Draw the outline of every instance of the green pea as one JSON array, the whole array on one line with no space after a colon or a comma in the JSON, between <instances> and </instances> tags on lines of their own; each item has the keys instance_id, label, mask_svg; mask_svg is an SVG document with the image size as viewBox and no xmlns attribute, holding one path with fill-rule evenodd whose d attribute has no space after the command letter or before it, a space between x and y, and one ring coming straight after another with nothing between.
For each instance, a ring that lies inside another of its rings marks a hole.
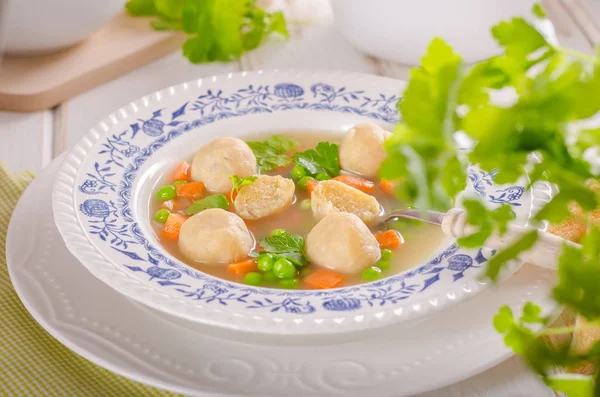
<instances>
[{"instance_id":1,"label":"green pea","mask_svg":"<svg viewBox=\"0 0 600 397\"><path fill-rule=\"evenodd\" d=\"M311 199L305 199L300 202L300 206L302 210L311 210Z\"/></svg>"},{"instance_id":2,"label":"green pea","mask_svg":"<svg viewBox=\"0 0 600 397\"><path fill-rule=\"evenodd\" d=\"M266 271L268 272L264 272L263 275L264 280L267 281L272 282L277 280L277 278L273 272L271 271Z\"/></svg>"},{"instance_id":3,"label":"green pea","mask_svg":"<svg viewBox=\"0 0 600 397\"><path fill-rule=\"evenodd\" d=\"M305 190L307 189L307 184L310 180L311 181L316 179L309 176L305 176L301 178L300 178L297 183L298 187Z\"/></svg>"},{"instance_id":4,"label":"green pea","mask_svg":"<svg viewBox=\"0 0 600 397\"><path fill-rule=\"evenodd\" d=\"M276 229L271 232L271 236L282 236L287 234L287 231L284 229Z\"/></svg>"},{"instance_id":5,"label":"green pea","mask_svg":"<svg viewBox=\"0 0 600 397\"><path fill-rule=\"evenodd\" d=\"M174 182L173 181L172 185L175 186L188 183L188 181L184 180L178 180Z\"/></svg>"},{"instance_id":6,"label":"green pea","mask_svg":"<svg viewBox=\"0 0 600 397\"><path fill-rule=\"evenodd\" d=\"M300 280L297 278L293 278L291 279L284 279L279 281L278 284L280 288L287 289L294 289L298 288L300 284Z\"/></svg>"},{"instance_id":7,"label":"green pea","mask_svg":"<svg viewBox=\"0 0 600 397\"><path fill-rule=\"evenodd\" d=\"M155 221L156 221L160 223L164 223L168 220L167 219L171 213L168 209L161 209L157 211L154 217Z\"/></svg>"},{"instance_id":8,"label":"green pea","mask_svg":"<svg viewBox=\"0 0 600 397\"><path fill-rule=\"evenodd\" d=\"M255 272L250 272L245 275L244 279L244 283L250 285L257 286L261 284L263 279L263 275L261 273Z\"/></svg>"},{"instance_id":9,"label":"green pea","mask_svg":"<svg viewBox=\"0 0 600 397\"><path fill-rule=\"evenodd\" d=\"M273 269L274 261L270 256L266 255L261 255L263 256L260 256L257 262L257 266L260 271L264 272L268 272L272 270Z\"/></svg>"},{"instance_id":10,"label":"green pea","mask_svg":"<svg viewBox=\"0 0 600 397\"><path fill-rule=\"evenodd\" d=\"M315 175L315 179L317 179L319 181L327 180L331 179L329 175L326 173L319 173Z\"/></svg>"},{"instance_id":11,"label":"green pea","mask_svg":"<svg viewBox=\"0 0 600 397\"><path fill-rule=\"evenodd\" d=\"M381 252L381 260L385 261L389 261L393 257L393 253L391 250L387 249L382 249Z\"/></svg>"},{"instance_id":12,"label":"green pea","mask_svg":"<svg viewBox=\"0 0 600 397\"><path fill-rule=\"evenodd\" d=\"M303 167L302 166L297 164L298 165L295 165L291 171L291 177L294 179L299 179L303 177L308 175L308 171Z\"/></svg>"},{"instance_id":13,"label":"green pea","mask_svg":"<svg viewBox=\"0 0 600 397\"><path fill-rule=\"evenodd\" d=\"M176 188L172 185L167 185L160 188L157 193L157 198L162 201L170 200L176 198Z\"/></svg>"},{"instance_id":14,"label":"green pea","mask_svg":"<svg viewBox=\"0 0 600 397\"><path fill-rule=\"evenodd\" d=\"M374 266L369 268L368 268L363 271L362 276L363 280L368 281L373 281L377 280L382 277L381 276L381 270Z\"/></svg>"},{"instance_id":15,"label":"green pea","mask_svg":"<svg viewBox=\"0 0 600 397\"><path fill-rule=\"evenodd\" d=\"M273 267L273 272L277 278L282 279L291 279L295 277L297 273L295 266L288 260L284 258L279 258L275 263Z\"/></svg>"},{"instance_id":16,"label":"green pea","mask_svg":"<svg viewBox=\"0 0 600 397\"><path fill-rule=\"evenodd\" d=\"M381 259L383 260L378 261L376 265L380 270L385 271L389 270L391 268L391 264L389 261L385 260Z\"/></svg>"}]
</instances>

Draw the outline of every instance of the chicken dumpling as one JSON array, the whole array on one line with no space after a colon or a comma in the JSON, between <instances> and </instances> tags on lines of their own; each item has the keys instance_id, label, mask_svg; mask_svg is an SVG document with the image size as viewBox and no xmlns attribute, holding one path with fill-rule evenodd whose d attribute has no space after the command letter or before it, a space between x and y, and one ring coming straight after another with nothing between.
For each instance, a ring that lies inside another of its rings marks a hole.
<instances>
[{"instance_id":1,"label":"chicken dumpling","mask_svg":"<svg viewBox=\"0 0 600 397\"><path fill-rule=\"evenodd\" d=\"M380 214L380 206L376 198L365 193L357 189L335 180L326 180L318 183L311 196L311 204L313 215L316 219L321 219L334 212L346 212L355 214L362 220L367 223Z\"/></svg>"},{"instance_id":2,"label":"chicken dumpling","mask_svg":"<svg viewBox=\"0 0 600 397\"><path fill-rule=\"evenodd\" d=\"M234 201L236 211L243 219L252 220L260 219L280 212L291 205L294 197L295 185L293 181L278 175L277 176L261 175L252 184L242 187Z\"/></svg>"},{"instance_id":3,"label":"chicken dumpling","mask_svg":"<svg viewBox=\"0 0 600 397\"><path fill-rule=\"evenodd\" d=\"M215 193L224 193L229 192L232 188L232 184L229 178L230 175L236 175L243 178L255 175L257 170L257 163L256 158L248 145L243 141L237 138L231 137L214 139L213 141L199 150L193 159L191 167L191 177L193 181L203 182L208 190Z\"/></svg>"},{"instance_id":4,"label":"chicken dumpling","mask_svg":"<svg viewBox=\"0 0 600 397\"><path fill-rule=\"evenodd\" d=\"M180 230L178 245L183 255L188 259L210 265L227 264L241 260L247 257L254 245L254 240L242 219L236 214L217 208L205 210L191 217L184 222Z\"/></svg>"},{"instance_id":5,"label":"chicken dumpling","mask_svg":"<svg viewBox=\"0 0 600 397\"><path fill-rule=\"evenodd\" d=\"M386 153L383 144L384 141L391 136L391 133L376 125L370 124L359 124L349 129L341 142L339 150L339 156L341 168L370 178L378 175L382 163L386 157Z\"/></svg>"},{"instance_id":6,"label":"chicken dumpling","mask_svg":"<svg viewBox=\"0 0 600 397\"><path fill-rule=\"evenodd\" d=\"M380 249L377 240L364 223L355 215L350 213L334 212L325 217L316 224L306 238L306 252L312 263L346 274L356 274L375 264L380 256Z\"/></svg>"}]
</instances>

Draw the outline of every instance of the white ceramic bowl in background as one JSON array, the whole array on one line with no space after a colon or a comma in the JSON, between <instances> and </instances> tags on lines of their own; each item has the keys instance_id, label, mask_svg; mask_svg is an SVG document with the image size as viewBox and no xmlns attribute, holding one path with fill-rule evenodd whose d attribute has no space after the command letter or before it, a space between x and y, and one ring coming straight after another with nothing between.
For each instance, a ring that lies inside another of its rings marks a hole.
<instances>
[{"instance_id":1,"label":"white ceramic bowl in background","mask_svg":"<svg viewBox=\"0 0 600 397\"><path fill-rule=\"evenodd\" d=\"M100 1L82 0L3 0L7 2L0 10L3 14L0 19L1 32L4 37L5 51L9 54L29 55L56 51L76 44L84 40L122 10L126 0L104 0Z\"/></svg>"},{"instance_id":2,"label":"white ceramic bowl in background","mask_svg":"<svg viewBox=\"0 0 600 397\"><path fill-rule=\"evenodd\" d=\"M332 5L338 29L352 44L365 53L381 58L409 65L417 65L432 39L436 37L441 37L452 45L467 63L473 63L497 54L500 50L491 36L490 28L500 21L520 16L530 16L532 7L537 0L507 0L499 1L463 0L332 0Z\"/></svg>"}]
</instances>

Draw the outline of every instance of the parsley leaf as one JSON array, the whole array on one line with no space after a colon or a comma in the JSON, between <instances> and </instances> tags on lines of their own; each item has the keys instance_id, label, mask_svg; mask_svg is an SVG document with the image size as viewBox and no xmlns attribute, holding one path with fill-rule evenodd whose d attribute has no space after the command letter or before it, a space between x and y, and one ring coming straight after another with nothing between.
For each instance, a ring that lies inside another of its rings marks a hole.
<instances>
[{"instance_id":1,"label":"parsley leaf","mask_svg":"<svg viewBox=\"0 0 600 397\"><path fill-rule=\"evenodd\" d=\"M310 149L303 152L294 153L293 159L295 162L307 170L312 176L321 173L325 173L332 178L340 174L338 145L327 142L319 142L315 149Z\"/></svg>"},{"instance_id":2,"label":"parsley leaf","mask_svg":"<svg viewBox=\"0 0 600 397\"><path fill-rule=\"evenodd\" d=\"M152 16L156 15L156 8L153 0L129 0L126 4L126 9L129 15L136 16Z\"/></svg>"},{"instance_id":3,"label":"parsley leaf","mask_svg":"<svg viewBox=\"0 0 600 397\"><path fill-rule=\"evenodd\" d=\"M592 377L578 374L556 374L549 376L546 380L546 384L555 391L564 393L569 397L589 397L594 395L594 383Z\"/></svg>"},{"instance_id":4,"label":"parsley leaf","mask_svg":"<svg viewBox=\"0 0 600 397\"><path fill-rule=\"evenodd\" d=\"M259 8L254 8L248 13L248 17L252 22L252 27L246 30L242 36L244 50L251 50L257 48L262 42L266 36L272 33L277 33L287 38L289 37L284 16L281 12L277 12L270 14Z\"/></svg>"},{"instance_id":5,"label":"parsley leaf","mask_svg":"<svg viewBox=\"0 0 600 397\"><path fill-rule=\"evenodd\" d=\"M279 167L283 167L289 165L292 161L288 153L292 151L298 147L299 143L292 139L286 137L274 135L263 141L251 141L247 142L248 145L252 150L257 160L260 172L267 172Z\"/></svg>"},{"instance_id":6,"label":"parsley leaf","mask_svg":"<svg viewBox=\"0 0 600 397\"><path fill-rule=\"evenodd\" d=\"M493 320L493 325L497 332L503 334L509 331L514 325L514 320L512 311L509 306L504 306L500 307L499 311L495 316Z\"/></svg>"},{"instance_id":7,"label":"parsley leaf","mask_svg":"<svg viewBox=\"0 0 600 397\"><path fill-rule=\"evenodd\" d=\"M541 5L536 3L533 7L533 14L540 18L545 18L546 16L546 14Z\"/></svg>"},{"instance_id":8,"label":"parsley leaf","mask_svg":"<svg viewBox=\"0 0 600 397\"><path fill-rule=\"evenodd\" d=\"M499 333L504 334L504 338L505 344L518 354L523 354L527 351L528 347L536 338L535 332L526 327L522 326L514 319L512 310L507 306L502 306L493 320L493 324L495 328Z\"/></svg>"},{"instance_id":9,"label":"parsley leaf","mask_svg":"<svg viewBox=\"0 0 600 397\"><path fill-rule=\"evenodd\" d=\"M231 180L232 184L231 197L235 197L235 194L239 193L239 189L244 186L246 186L252 184L257 178L257 176L252 176L245 178L240 178L239 176L235 175L230 175L229 178Z\"/></svg>"},{"instance_id":10,"label":"parsley leaf","mask_svg":"<svg viewBox=\"0 0 600 397\"><path fill-rule=\"evenodd\" d=\"M471 109L475 108L488 102L490 89L500 89L504 87L509 83L510 79L505 72L496 61L493 59L486 62L480 62L473 67L465 77L464 81L459 90L459 103L471 107Z\"/></svg>"},{"instance_id":11,"label":"parsley leaf","mask_svg":"<svg viewBox=\"0 0 600 397\"><path fill-rule=\"evenodd\" d=\"M509 222L516 218L514 213L509 205L504 205L494 210L489 210L478 200L464 200L463 205L467 212L467 222L471 225L477 227L478 231L471 235L460 238L457 242L462 246L470 248L482 246L496 228L501 235L506 232Z\"/></svg>"},{"instance_id":12,"label":"parsley leaf","mask_svg":"<svg viewBox=\"0 0 600 397\"><path fill-rule=\"evenodd\" d=\"M520 319L520 322L533 324L534 323L546 324L549 320L546 318L541 316L541 308L537 305L530 302L527 302L523 308L523 314Z\"/></svg>"},{"instance_id":13,"label":"parsley leaf","mask_svg":"<svg viewBox=\"0 0 600 397\"><path fill-rule=\"evenodd\" d=\"M183 54L193 63L201 63L217 61L226 62L240 57L243 52L241 31L244 23L245 3L238 0L208 0L201 3L189 2L183 10L184 26L193 27L193 30L188 29L187 33L196 35L183 44Z\"/></svg>"},{"instance_id":14,"label":"parsley leaf","mask_svg":"<svg viewBox=\"0 0 600 397\"><path fill-rule=\"evenodd\" d=\"M216 195L212 195L199 200L194 201L185 211L188 215L193 215L198 213L207 209L216 208L220 208L225 210L229 207L229 203L226 197L221 194Z\"/></svg>"},{"instance_id":15,"label":"parsley leaf","mask_svg":"<svg viewBox=\"0 0 600 397\"><path fill-rule=\"evenodd\" d=\"M492 28L492 34L499 44L505 48L506 53L506 57L520 60L525 62L528 55L533 53L544 47L550 48L545 38L531 25L522 18L513 18L512 20L501 22Z\"/></svg>"},{"instance_id":16,"label":"parsley leaf","mask_svg":"<svg viewBox=\"0 0 600 397\"><path fill-rule=\"evenodd\" d=\"M255 256L268 255L276 259L284 258L289 260L297 266L304 266L310 262L304 253L305 245L305 241L303 237L287 233L282 235L266 237L258 242L263 249L263 252L255 254Z\"/></svg>"},{"instance_id":17,"label":"parsley leaf","mask_svg":"<svg viewBox=\"0 0 600 397\"><path fill-rule=\"evenodd\" d=\"M486 276L490 278L491 280L496 281L502 267L509 260L517 258L519 254L528 250L535 244L538 238L538 230L533 230L522 237L522 239L515 242L511 245L495 255L491 258L486 269Z\"/></svg>"},{"instance_id":18,"label":"parsley leaf","mask_svg":"<svg viewBox=\"0 0 600 397\"><path fill-rule=\"evenodd\" d=\"M301 252L304 250L305 243L304 238L298 235L294 235L285 233L287 234L275 236L270 236L260 240L260 244L266 252L274 253Z\"/></svg>"},{"instance_id":19,"label":"parsley leaf","mask_svg":"<svg viewBox=\"0 0 600 397\"><path fill-rule=\"evenodd\" d=\"M597 206L597 201L596 194L584 186L563 184L559 193L547 204L542 208L536 216L536 219L541 220L548 220L554 223L558 223L570 216L569 207L569 203L574 200L583 208L589 211L595 209Z\"/></svg>"},{"instance_id":20,"label":"parsley leaf","mask_svg":"<svg viewBox=\"0 0 600 397\"><path fill-rule=\"evenodd\" d=\"M559 282L553 290L553 296L558 302L569 306L581 314L589 319L600 317L600 287L600 258L598 242L600 241L600 230L594 228L582 241L583 250L577 249L571 246L565 245L558 267Z\"/></svg>"},{"instance_id":21,"label":"parsley leaf","mask_svg":"<svg viewBox=\"0 0 600 397\"><path fill-rule=\"evenodd\" d=\"M463 64L461 58L442 40L438 38L433 40L422 60L422 66L411 70L409 84L398 106L402 116L402 121L394 130L394 135L384 143L389 158L382 164L380 175L383 179L394 180L404 176L408 179L398 188L400 198L414 204L416 208L431 209L448 209L451 205L450 197L463 190L466 184L465 166L461 161L456 150L453 135L456 130L455 123L460 87L463 76Z\"/></svg>"},{"instance_id":22,"label":"parsley leaf","mask_svg":"<svg viewBox=\"0 0 600 397\"><path fill-rule=\"evenodd\" d=\"M270 15L270 18L268 32L271 33L271 32L278 33L283 36L289 39L289 34L286 23L285 18L282 12L275 12Z\"/></svg>"},{"instance_id":23,"label":"parsley leaf","mask_svg":"<svg viewBox=\"0 0 600 397\"><path fill-rule=\"evenodd\" d=\"M151 22L152 27L157 30L180 30L191 36L183 45L183 55L193 63L199 63L219 61L229 61L239 58L244 51L256 48L262 44L268 35L277 34L287 38L289 36L284 15L280 12L269 13L258 7L255 0L129 0L126 5L126 9L131 16L153 16L159 18Z\"/></svg>"},{"instance_id":24,"label":"parsley leaf","mask_svg":"<svg viewBox=\"0 0 600 397\"><path fill-rule=\"evenodd\" d=\"M554 384L553 379L558 379L555 372L556 366L571 367L585 363L600 352L600 344L596 344L588 353L580 353L573 350L568 343L552 345L546 342L540 335L559 334L563 333L567 334L573 331L575 327L568 327L560 329L554 328L543 329L549 322L551 317L540 317L541 308L529 301L523 308L523 315L517 320L508 306L502 306L493 321L494 328L503 335L505 344L518 354L523 355L529 365L541 376L548 385ZM562 381L557 383L566 387Z\"/></svg>"},{"instance_id":25,"label":"parsley leaf","mask_svg":"<svg viewBox=\"0 0 600 397\"><path fill-rule=\"evenodd\" d=\"M559 191L536 216L536 220L559 222L570 215L569 206L577 205L577 223L587 225L588 231L580 249L570 245L564 248L558 267L559 282L553 290L554 299L588 320L596 328L600 317L600 202L600 193L591 188L587 181L600 177L600 167L591 165L587 156L600 148L600 129L581 129L588 119L600 111L600 52L594 55L584 54L548 41L541 31L521 17L496 24L491 33L504 50L502 54L486 60L469 69L463 66L459 56L441 40L435 39L429 47L420 67L411 71L410 81L399 106L402 119L385 145L388 156L381 168L380 176L387 179L407 177L397 193L412 206L429 209L448 208L460 187L464 174L464 164L452 136L458 130L473 144L468 153L468 161L484 170L499 169L495 184L513 183L528 176L530 188L543 179L557 187ZM600 341L583 352L569 341L553 345L546 343L542 335L571 334L576 326L544 329L552 317L545 317L538 306L528 302L517 319L509 307L503 307L494 319L494 326L504 337L505 344L524 357L530 367L540 375L547 384L572 396L600 395ZM493 233L504 234L513 215L509 205L491 211L477 201L466 201L468 222L477 227L477 233L459 240L461 244L469 246L481 245ZM495 280L504 264L535 244L538 232L533 230L494 256L487 264L487 275ZM592 378L555 375L556 367L568 368L590 362L596 366ZM507 101L499 102L498 88L515 94ZM540 5L533 8L536 19L546 17Z\"/></svg>"},{"instance_id":26,"label":"parsley leaf","mask_svg":"<svg viewBox=\"0 0 600 397\"><path fill-rule=\"evenodd\" d=\"M182 14L184 5L186 4L186 0L154 0L155 7L158 14L169 20L177 20L182 18Z\"/></svg>"}]
</instances>

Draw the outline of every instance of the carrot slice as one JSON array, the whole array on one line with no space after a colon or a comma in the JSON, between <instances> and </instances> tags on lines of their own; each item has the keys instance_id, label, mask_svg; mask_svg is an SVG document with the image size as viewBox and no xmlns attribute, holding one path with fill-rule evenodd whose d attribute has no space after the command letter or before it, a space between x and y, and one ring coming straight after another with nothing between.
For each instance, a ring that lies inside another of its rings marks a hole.
<instances>
[{"instance_id":1,"label":"carrot slice","mask_svg":"<svg viewBox=\"0 0 600 397\"><path fill-rule=\"evenodd\" d=\"M399 247L402 243L402 240L398 232L394 230L388 230L381 232L375 233L375 236L379 244L381 249L391 249Z\"/></svg>"},{"instance_id":2,"label":"carrot slice","mask_svg":"<svg viewBox=\"0 0 600 397\"><path fill-rule=\"evenodd\" d=\"M319 269L314 272L310 274L303 279L304 283L311 288L318 289L327 289L337 287L342 285L344 281L344 276L329 270L323 269Z\"/></svg>"},{"instance_id":3,"label":"carrot slice","mask_svg":"<svg viewBox=\"0 0 600 397\"><path fill-rule=\"evenodd\" d=\"M257 270L256 262L252 259L248 259L243 261L229 264L227 268L228 271L237 275L238 276L242 276L250 272Z\"/></svg>"},{"instance_id":4,"label":"carrot slice","mask_svg":"<svg viewBox=\"0 0 600 397\"><path fill-rule=\"evenodd\" d=\"M190 166L187 162L183 161L185 162L180 163L175 169L172 176L173 181L182 180L190 181L191 179L191 170Z\"/></svg>"},{"instance_id":5,"label":"carrot slice","mask_svg":"<svg viewBox=\"0 0 600 397\"><path fill-rule=\"evenodd\" d=\"M364 179L348 175L341 175L333 178L333 179L355 188L365 193L370 194L374 193L375 188L375 184L371 181Z\"/></svg>"},{"instance_id":6,"label":"carrot slice","mask_svg":"<svg viewBox=\"0 0 600 397\"><path fill-rule=\"evenodd\" d=\"M177 185L176 188L177 197L187 199L192 201L200 199L204 197L205 191L205 185L201 182L191 182Z\"/></svg>"},{"instance_id":7,"label":"carrot slice","mask_svg":"<svg viewBox=\"0 0 600 397\"><path fill-rule=\"evenodd\" d=\"M382 179L380 182L380 187L382 191L386 194L391 196L395 196L396 194L395 190L398 185L402 183L405 179L406 178L402 177L394 180L390 180Z\"/></svg>"},{"instance_id":8,"label":"carrot slice","mask_svg":"<svg viewBox=\"0 0 600 397\"><path fill-rule=\"evenodd\" d=\"M381 189L386 195L393 196L395 195L395 185L390 181L383 179L380 182L380 187Z\"/></svg>"},{"instance_id":9,"label":"carrot slice","mask_svg":"<svg viewBox=\"0 0 600 397\"><path fill-rule=\"evenodd\" d=\"M308 180L306 184L309 195L313 192L318 184L318 181L316 180Z\"/></svg>"},{"instance_id":10,"label":"carrot slice","mask_svg":"<svg viewBox=\"0 0 600 397\"><path fill-rule=\"evenodd\" d=\"M162 230L161 234L163 238L172 240L176 240L178 239L181 227L187 218L185 216L178 214L170 214L165 223Z\"/></svg>"}]
</instances>

